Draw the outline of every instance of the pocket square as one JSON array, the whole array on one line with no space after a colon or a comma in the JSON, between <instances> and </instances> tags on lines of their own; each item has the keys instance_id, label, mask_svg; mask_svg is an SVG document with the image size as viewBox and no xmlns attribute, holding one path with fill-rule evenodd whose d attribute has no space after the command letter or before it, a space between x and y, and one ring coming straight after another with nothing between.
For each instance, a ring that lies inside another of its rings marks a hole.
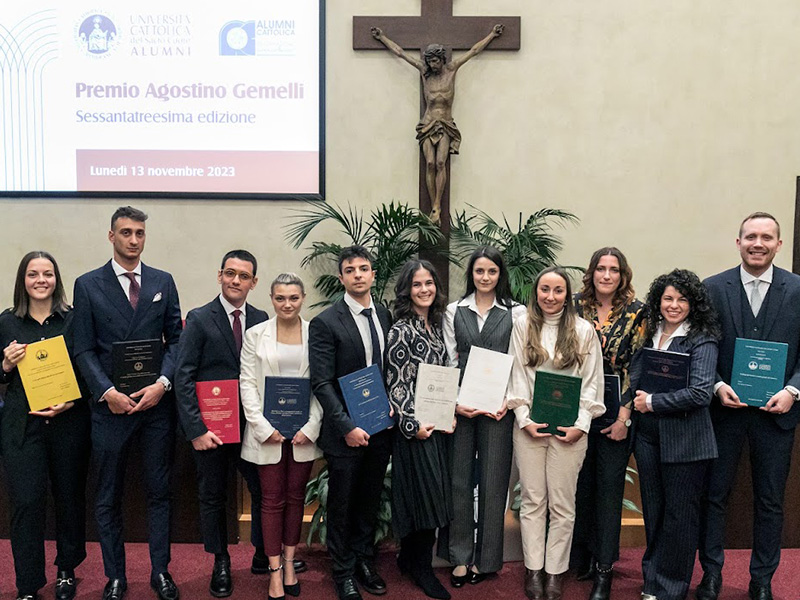
<instances>
[{"instance_id":1,"label":"pocket square","mask_svg":"<svg viewBox=\"0 0 800 600\"><path fill-rule=\"evenodd\" d=\"M152 301L153 303L161 301L162 297L162 293L160 292L159 292L155 294Z\"/></svg>"}]
</instances>

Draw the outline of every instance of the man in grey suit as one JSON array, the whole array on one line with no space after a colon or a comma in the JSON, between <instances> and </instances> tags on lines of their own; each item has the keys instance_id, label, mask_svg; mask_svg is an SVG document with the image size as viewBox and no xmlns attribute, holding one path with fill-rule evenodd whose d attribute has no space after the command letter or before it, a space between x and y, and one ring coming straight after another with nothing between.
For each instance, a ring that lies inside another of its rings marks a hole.
<instances>
[{"instance_id":1,"label":"man in grey suit","mask_svg":"<svg viewBox=\"0 0 800 600\"><path fill-rule=\"evenodd\" d=\"M745 440L749 444L753 481L754 505L753 545L751 557L749 594L752 600L772 600L771 580L779 564L783 521L783 506L796 425L800 419L800 309L800 277L773 265L773 261L782 244L778 221L768 213L756 212L743 219L736 243L742 259L741 265L709 278L705 283L722 325L714 400L711 409L720 458L712 465L700 543L700 560L705 574L696 591L697 600L716 600L721 589L724 552L725 511ZM741 402L731 385L735 338L743 338L787 343L788 349L784 385L762 408L750 407Z\"/></svg>"}]
</instances>

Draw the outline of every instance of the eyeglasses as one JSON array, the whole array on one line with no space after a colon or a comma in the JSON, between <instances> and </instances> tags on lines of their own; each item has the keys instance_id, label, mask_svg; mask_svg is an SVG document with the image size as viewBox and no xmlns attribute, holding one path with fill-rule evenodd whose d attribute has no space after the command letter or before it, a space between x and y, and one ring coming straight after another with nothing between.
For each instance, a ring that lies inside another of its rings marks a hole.
<instances>
[{"instance_id":1,"label":"eyeglasses","mask_svg":"<svg viewBox=\"0 0 800 600\"><path fill-rule=\"evenodd\" d=\"M239 272L232 269L227 269L221 272L223 276L228 279L234 279L238 276L239 280L243 282L247 282L253 280L253 275L247 272Z\"/></svg>"}]
</instances>

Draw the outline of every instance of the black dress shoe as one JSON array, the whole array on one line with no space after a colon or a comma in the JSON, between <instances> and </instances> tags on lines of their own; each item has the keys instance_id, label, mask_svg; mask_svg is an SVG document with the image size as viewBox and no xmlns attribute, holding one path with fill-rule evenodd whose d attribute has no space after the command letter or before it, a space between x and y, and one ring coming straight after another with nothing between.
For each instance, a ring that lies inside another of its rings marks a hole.
<instances>
[{"instance_id":1,"label":"black dress shoe","mask_svg":"<svg viewBox=\"0 0 800 600\"><path fill-rule=\"evenodd\" d=\"M360 586L369 593L375 595L382 595L386 593L386 585L384 581L377 572L373 565L365 561L361 561L356 564L354 575Z\"/></svg>"},{"instance_id":2,"label":"black dress shoe","mask_svg":"<svg viewBox=\"0 0 800 600\"><path fill-rule=\"evenodd\" d=\"M217 598L229 597L232 593L233 587L231 571L230 557L225 558L219 558L215 559L209 586L209 591L211 595Z\"/></svg>"},{"instance_id":3,"label":"black dress shoe","mask_svg":"<svg viewBox=\"0 0 800 600\"><path fill-rule=\"evenodd\" d=\"M602 571L598 569L596 573L593 587L588 600L609 600L612 585L613 571L610 569Z\"/></svg>"},{"instance_id":4,"label":"black dress shoe","mask_svg":"<svg viewBox=\"0 0 800 600\"><path fill-rule=\"evenodd\" d=\"M472 572L467 567L467 572L463 575L456 575L451 571L450 578L450 582L452 587L457 588L461 587L470 580Z\"/></svg>"},{"instance_id":5,"label":"black dress shoe","mask_svg":"<svg viewBox=\"0 0 800 600\"><path fill-rule=\"evenodd\" d=\"M294 569L297 574L303 573L307 571L308 567L306 561L297 559L295 559L291 562L293 562Z\"/></svg>"},{"instance_id":6,"label":"black dress shoe","mask_svg":"<svg viewBox=\"0 0 800 600\"><path fill-rule=\"evenodd\" d=\"M256 551L256 552L253 556L251 567L251 573L257 575L264 574L268 573L269 565L269 561L267 556L261 552Z\"/></svg>"},{"instance_id":7,"label":"black dress shoe","mask_svg":"<svg viewBox=\"0 0 800 600\"><path fill-rule=\"evenodd\" d=\"M38 594L26 594L24 595L18 592L16 599L17 600L39 600L39 598Z\"/></svg>"},{"instance_id":8,"label":"black dress shoe","mask_svg":"<svg viewBox=\"0 0 800 600\"><path fill-rule=\"evenodd\" d=\"M151 587L154 589L159 600L178 600L180 596L179 591L171 576L168 572L163 572L151 579Z\"/></svg>"},{"instance_id":9,"label":"black dress shoe","mask_svg":"<svg viewBox=\"0 0 800 600\"><path fill-rule=\"evenodd\" d=\"M705 572L700 583L695 590L695 596L696 600L717 600L721 590L722 579L720 574Z\"/></svg>"},{"instance_id":10,"label":"black dress shoe","mask_svg":"<svg viewBox=\"0 0 800 600\"><path fill-rule=\"evenodd\" d=\"M350 577L341 581L335 582L336 592L339 600L363 600L361 595L358 590L355 580L351 577Z\"/></svg>"},{"instance_id":11,"label":"black dress shoe","mask_svg":"<svg viewBox=\"0 0 800 600\"><path fill-rule=\"evenodd\" d=\"M127 588L126 582L119 579L109 579L103 590L102 600L122 600L123 597Z\"/></svg>"},{"instance_id":12,"label":"black dress shoe","mask_svg":"<svg viewBox=\"0 0 800 600\"><path fill-rule=\"evenodd\" d=\"M765 584L759 584L751 581L748 589L750 600L773 600L773 596L771 590L771 586L769 583Z\"/></svg>"},{"instance_id":13,"label":"black dress shoe","mask_svg":"<svg viewBox=\"0 0 800 600\"><path fill-rule=\"evenodd\" d=\"M55 596L56 600L71 600L75 597L77 584L73 570L59 570L57 574L55 588Z\"/></svg>"},{"instance_id":14,"label":"black dress shoe","mask_svg":"<svg viewBox=\"0 0 800 600\"><path fill-rule=\"evenodd\" d=\"M470 570L468 574L469 578L469 583L472 585L476 585L482 582L489 577L496 575L496 573L492 572L487 573L477 572Z\"/></svg>"}]
</instances>

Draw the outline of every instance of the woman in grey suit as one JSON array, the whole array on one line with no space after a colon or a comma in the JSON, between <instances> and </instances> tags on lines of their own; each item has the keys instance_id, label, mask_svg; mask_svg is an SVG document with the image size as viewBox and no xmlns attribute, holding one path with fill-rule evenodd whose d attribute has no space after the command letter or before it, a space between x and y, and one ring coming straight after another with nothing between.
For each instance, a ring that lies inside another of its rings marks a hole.
<instances>
[{"instance_id":1,"label":"woman in grey suit","mask_svg":"<svg viewBox=\"0 0 800 600\"><path fill-rule=\"evenodd\" d=\"M717 457L717 448L709 412L718 354L719 324L705 288L693 272L677 269L657 278L651 285L647 299L647 328L644 346L689 355L688 386L669 393L648 393L641 351L634 357L631 368L631 389L635 390L634 452L639 470L647 545L642 561L644 585L643 600L683 600L688 592L699 538L700 505L704 484L711 461Z\"/></svg>"}]
</instances>

